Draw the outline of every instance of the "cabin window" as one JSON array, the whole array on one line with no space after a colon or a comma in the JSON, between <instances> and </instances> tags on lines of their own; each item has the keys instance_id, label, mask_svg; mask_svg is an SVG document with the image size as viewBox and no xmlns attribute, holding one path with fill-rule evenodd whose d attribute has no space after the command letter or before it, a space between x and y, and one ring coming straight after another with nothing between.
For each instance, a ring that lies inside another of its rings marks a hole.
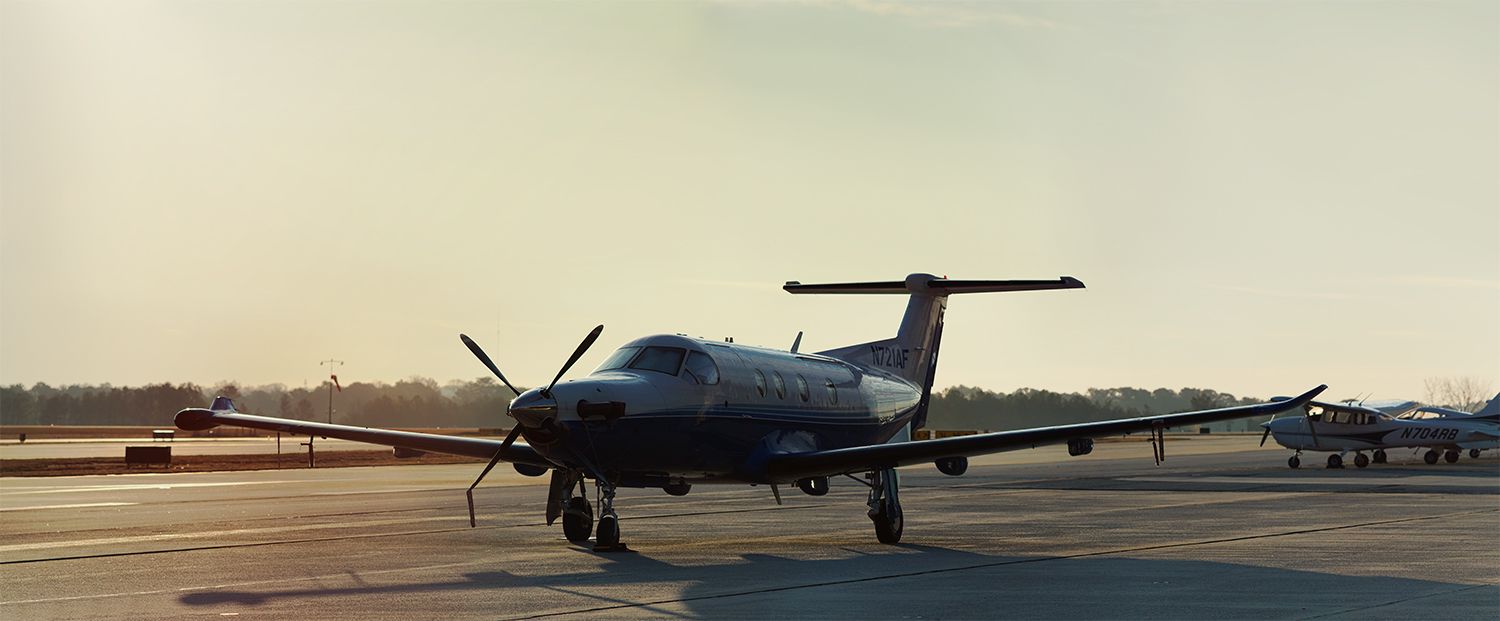
<instances>
[{"instance_id":1,"label":"cabin window","mask_svg":"<svg viewBox=\"0 0 1500 621\"><path fill-rule=\"evenodd\" d=\"M808 384L802 375L798 374L796 377L796 381L800 399L804 402L808 402L810 398L810 393Z\"/></svg>"},{"instance_id":2,"label":"cabin window","mask_svg":"<svg viewBox=\"0 0 1500 621\"><path fill-rule=\"evenodd\" d=\"M763 373L757 368L754 372L756 389L760 397L764 397L766 394L766 379Z\"/></svg>"},{"instance_id":3,"label":"cabin window","mask_svg":"<svg viewBox=\"0 0 1500 621\"><path fill-rule=\"evenodd\" d=\"M838 405L838 395L836 386L832 379L825 378L825 385L829 398L831 404Z\"/></svg>"},{"instance_id":4,"label":"cabin window","mask_svg":"<svg viewBox=\"0 0 1500 621\"><path fill-rule=\"evenodd\" d=\"M675 376L682 364L685 352L683 348L657 347L646 347L629 366L633 369L653 371Z\"/></svg>"},{"instance_id":5,"label":"cabin window","mask_svg":"<svg viewBox=\"0 0 1500 621\"><path fill-rule=\"evenodd\" d=\"M622 347L609 356L604 363L595 369L594 373L622 368L626 366L629 362L641 349L640 347Z\"/></svg>"},{"instance_id":6,"label":"cabin window","mask_svg":"<svg viewBox=\"0 0 1500 621\"><path fill-rule=\"evenodd\" d=\"M773 383L777 397L780 399L785 399L786 391L786 387L782 375L777 371L773 371L772 375Z\"/></svg>"},{"instance_id":7,"label":"cabin window","mask_svg":"<svg viewBox=\"0 0 1500 621\"><path fill-rule=\"evenodd\" d=\"M687 375L701 384L711 385L719 383L719 370L711 357L701 352L693 351L688 354L684 370Z\"/></svg>"}]
</instances>

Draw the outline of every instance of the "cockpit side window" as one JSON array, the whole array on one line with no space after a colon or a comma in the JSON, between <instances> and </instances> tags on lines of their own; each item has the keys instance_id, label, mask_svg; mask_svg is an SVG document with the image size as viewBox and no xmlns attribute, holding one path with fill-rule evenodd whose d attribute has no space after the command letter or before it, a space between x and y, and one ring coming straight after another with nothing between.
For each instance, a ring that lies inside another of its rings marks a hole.
<instances>
[{"instance_id":1,"label":"cockpit side window","mask_svg":"<svg viewBox=\"0 0 1500 621\"><path fill-rule=\"evenodd\" d=\"M685 352L683 348L661 347L654 346L645 348L630 365L630 369L648 370L676 376L682 364Z\"/></svg>"},{"instance_id":2,"label":"cockpit side window","mask_svg":"<svg viewBox=\"0 0 1500 621\"><path fill-rule=\"evenodd\" d=\"M693 351L688 353L684 371L689 377L704 385L713 385L719 383L719 369L711 357L701 352Z\"/></svg>"},{"instance_id":3,"label":"cockpit side window","mask_svg":"<svg viewBox=\"0 0 1500 621\"><path fill-rule=\"evenodd\" d=\"M592 372L596 373L625 367L629 362L641 349L640 347L622 347L613 353L598 367Z\"/></svg>"}]
</instances>

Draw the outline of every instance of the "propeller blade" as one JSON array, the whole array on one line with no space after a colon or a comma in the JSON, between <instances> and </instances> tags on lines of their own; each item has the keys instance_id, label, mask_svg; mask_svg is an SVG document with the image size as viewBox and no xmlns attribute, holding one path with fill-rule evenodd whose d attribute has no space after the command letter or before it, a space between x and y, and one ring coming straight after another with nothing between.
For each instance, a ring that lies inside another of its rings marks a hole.
<instances>
[{"instance_id":1,"label":"propeller blade","mask_svg":"<svg viewBox=\"0 0 1500 621\"><path fill-rule=\"evenodd\" d=\"M505 377L498 368L476 342L466 335L460 333L460 339L468 348L493 374L499 378L501 382L515 394L520 397L521 392L514 387Z\"/></svg>"},{"instance_id":2,"label":"propeller blade","mask_svg":"<svg viewBox=\"0 0 1500 621\"><path fill-rule=\"evenodd\" d=\"M1271 431L1269 427L1267 427L1260 442L1260 446L1263 447Z\"/></svg>"},{"instance_id":3,"label":"propeller blade","mask_svg":"<svg viewBox=\"0 0 1500 621\"><path fill-rule=\"evenodd\" d=\"M473 491L482 480L501 460L506 451L514 442L521 432L521 425L515 424L494 456L471 486L466 490L471 528L477 526L473 498ZM465 342L469 342L465 336Z\"/></svg>"},{"instance_id":4,"label":"propeller blade","mask_svg":"<svg viewBox=\"0 0 1500 621\"><path fill-rule=\"evenodd\" d=\"M560 379L592 345L602 332L605 327L601 324L594 328L575 350L571 356L552 381L542 393L550 396L551 390Z\"/></svg>"}]
</instances>

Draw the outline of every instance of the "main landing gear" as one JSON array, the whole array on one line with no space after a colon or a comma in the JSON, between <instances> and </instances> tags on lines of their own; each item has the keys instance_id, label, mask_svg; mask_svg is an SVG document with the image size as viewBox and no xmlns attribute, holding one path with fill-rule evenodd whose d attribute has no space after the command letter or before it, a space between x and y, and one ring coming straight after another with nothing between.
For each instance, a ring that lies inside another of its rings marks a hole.
<instances>
[{"instance_id":1,"label":"main landing gear","mask_svg":"<svg viewBox=\"0 0 1500 621\"><path fill-rule=\"evenodd\" d=\"M868 503L869 507L868 515L873 522L878 540L882 543L893 544L898 543L902 535L904 523L898 492L898 476L894 467L869 472L866 476L870 490Z\"/></svg>"},{"instance_id":2,"label":"main landing gear","mask_svg":"<svg viewBox=\"0 0 1500 621\"><path fill-rule=\"evenodd\" d=\"M1455 463L1460 459L1460 455L1459 451L1455 450L1449 450L1444 453L1444 460L1448 463Z\"/></svg>"},{"instance_id":3,"label":"main landing gear","mask_svg":"<svg viewBox=\"0 0 1500 621\"><path fill-rule=\"evenodd\" d=\"M1327 468L1332 469L1340 469L1344 468L1341 454L1334 453L1329 455L1327 459Z\"/></svg>"},{"instance_id":4,"label":"main landing gear","mask_svg":"<svg viewBox=\"0 0 1500 621\"><path fill-rule=\"evenodd\" d=\"M1288 466L1293 469L1296 469L1300 467L1300 453L1295 454L1288 459Z\"/></svg>"},{"instance_id":5,"label":"main landing gear","mask_svg":"<svg viewBox=\"0 0 1500 621\"><path fill-rule=\"evenodd\" d=\"M1387 463L1387 456L1386 452L1382 449L1378 449L1373 452L1373 462L1379 464L1383 464Z\"/></svg>"},{"instance_id":6,"label":"main landing gear","mask_svg":"<svg viewBox=\"0 0 1500 621\"><path fill-rule=\"evenodd\" d=\"M1430 465L1436 464L1440 456L1436 450L1430 449L1423 455L1424 462Z\"/></svg>"},{"instance_id":7,"label":"main landing gear","mask_svg":"<svg viewBox=\"0 0 1500 621\"><path fill-rule=\"evenodd\" d=\"M1357 468L1364 468L1368 466L1370 462L1370 458L1362 453L1356 453L1354 460L1354 463Z\"/></svg>"}]
</instances>

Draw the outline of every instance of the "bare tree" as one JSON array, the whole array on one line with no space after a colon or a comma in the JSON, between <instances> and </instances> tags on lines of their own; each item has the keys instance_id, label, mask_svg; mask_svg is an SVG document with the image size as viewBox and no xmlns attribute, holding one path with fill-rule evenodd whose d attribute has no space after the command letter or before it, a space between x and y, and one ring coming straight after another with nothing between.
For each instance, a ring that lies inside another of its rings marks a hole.
<instances>
[{"instance_id":1,"label":"bare tree","mask_svg":"<svg viewBox=\"0 0 1500 621\"><path fill-rule=\"evenodd\" d=\"M1492 393L1490 385L1476 377L1433 377L1425 379L1426 399L1429 405L1445 407L1468 412L1476 411L1484 405Z\"/></svg>"}]
</instances>

